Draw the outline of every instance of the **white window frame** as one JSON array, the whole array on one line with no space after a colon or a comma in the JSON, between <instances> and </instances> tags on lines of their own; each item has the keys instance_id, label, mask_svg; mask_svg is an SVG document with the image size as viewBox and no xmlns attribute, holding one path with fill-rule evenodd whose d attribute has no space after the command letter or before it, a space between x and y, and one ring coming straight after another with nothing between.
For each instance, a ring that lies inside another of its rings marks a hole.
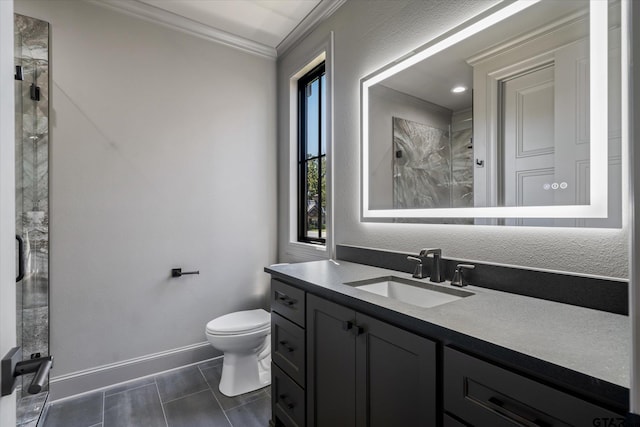
<instances>
[{"instance_id":1,"label":"white window frame","mask_svg":"<svg viewBox=\"0 0 640 427\"><path fill-rule=\"evenodd\" d=\"M333 131L333 31L314 49L309 51L298 63L295 70L289 77L289 110L288 123L289 127L288 164L288 239L285 250L287 257L293 261L306 261L332 258L334 253L333 196ZM298 130L298 80L323 61L325 62L326 108L326 127L325 131L326 139L326 225L327 229L325 245L312 244L298 241L298 182L298 151L299 147Z\"/></svg>"}]
</instances>

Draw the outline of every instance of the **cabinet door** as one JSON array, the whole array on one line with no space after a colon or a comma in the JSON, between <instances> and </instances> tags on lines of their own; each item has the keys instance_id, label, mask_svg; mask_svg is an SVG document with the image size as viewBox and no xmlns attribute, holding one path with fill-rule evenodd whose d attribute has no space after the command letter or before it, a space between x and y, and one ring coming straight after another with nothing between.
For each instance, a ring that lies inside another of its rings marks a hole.
<instances>
[{"instance_id":1,"label":"cabinet door","mask_svg":"<svg viewBox=\"0 0 640 427\"><path fill-rule=\"evenodd\" d=\"M356 320L356 328L359 333L356 343L356 390L357 426L383 427L394 426L436 426L436 346L434 342L359 313Z\"/></svg>"},{"instance_id":2,"label":"cabinet door","mask_svg":"<svg viewBox=\"0 0 640 427\"><path fill-rule=\"evenodd\" d=\"M307 294L307 383L306 387L307 397L307 426L312 427L347 427L355 425L355 337L354 333L355 311L317 297Z\"/></svg>"}]
</instances>

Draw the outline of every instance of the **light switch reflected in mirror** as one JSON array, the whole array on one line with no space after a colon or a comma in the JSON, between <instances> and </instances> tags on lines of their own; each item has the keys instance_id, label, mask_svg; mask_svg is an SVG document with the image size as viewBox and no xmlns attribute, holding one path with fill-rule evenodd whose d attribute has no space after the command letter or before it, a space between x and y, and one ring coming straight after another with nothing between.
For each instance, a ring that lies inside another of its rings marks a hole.
<instances>
[{"instance_id":1,"label":"light switch reflected in mirror","mask_svg":"<svg viewBox=\"0 0 640 427\"><path fill-rule=\"evenodd\" d=\"M621 113L621 6L619 2L543 1L537 2L516 2L488 12L398 61L362 79L363 220L522 225L621 227L622 118Z\"/></svg>"}]
</instances>

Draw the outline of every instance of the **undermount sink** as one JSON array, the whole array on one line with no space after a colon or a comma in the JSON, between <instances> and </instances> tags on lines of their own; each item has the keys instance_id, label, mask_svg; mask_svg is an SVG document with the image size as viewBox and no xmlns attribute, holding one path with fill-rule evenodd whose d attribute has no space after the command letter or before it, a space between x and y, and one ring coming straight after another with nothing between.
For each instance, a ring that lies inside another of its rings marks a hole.
<instances>
[{"instance_id":1,"label":"undermount sink","mask_svg":"<svg viewBox=\"0 0 640 427\"><path fill-rule=\"evenodd\" d=\"M425 308L433 307L462 299L475 294L471 292L453 288L448 288L442 285L436 285L428 282L424 282L392 276L387 276L365 280L345 283L358 289L362 290L413 305Z\"/></svg>"}]
</instances>

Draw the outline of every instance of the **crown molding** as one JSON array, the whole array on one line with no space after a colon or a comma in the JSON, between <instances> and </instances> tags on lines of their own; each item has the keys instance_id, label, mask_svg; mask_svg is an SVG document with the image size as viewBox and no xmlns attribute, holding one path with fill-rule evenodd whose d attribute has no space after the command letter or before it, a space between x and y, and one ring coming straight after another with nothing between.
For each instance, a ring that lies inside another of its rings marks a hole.
<instances>
[{"instance_id":1,"label":"crown molding","mask_svg":"<svg viewBox=\"0 0 640 427\"><path fill-rule=\"evenodd\" d=\"M206 25L142 2L135 0L84 0L90 3L100 6L106 7L144 20L160 24L173 29L210 41L238 49L251 54L272 59L277 58L277 50L271 47ZM329 0L323 0L321 4L328 1Z\"/></svg>"},{"instance_id":2,"label":"crown molding","mask_svg":"<svg viewBox=\"0 0 640 427\"><path fill-rule=\"evenodd\" d=\"M319 4L294 28L276 48L278 57L285 54L325 20L331 16L338 8L344 4L347 0L321 0Z\"/></svg>"}]
</instances>

